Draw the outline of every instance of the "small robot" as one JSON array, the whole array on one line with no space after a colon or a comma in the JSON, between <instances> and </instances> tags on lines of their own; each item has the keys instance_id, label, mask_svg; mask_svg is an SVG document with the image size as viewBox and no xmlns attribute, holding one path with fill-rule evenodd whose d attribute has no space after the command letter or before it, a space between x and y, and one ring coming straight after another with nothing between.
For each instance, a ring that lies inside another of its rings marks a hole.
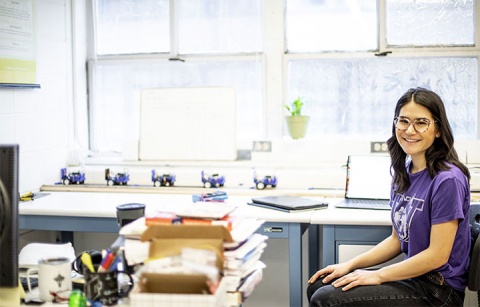
<instances>
[{"instance_id":1,"label":"small robot","mask_svg":"<svg viewBox=\"0 0 480 307\"><path fill-rule=\"evenodd\" d=\"M64 185L75 184L84 184L85 178L85 173L82 169L76 172L67 173L67 168L62 168L61 171L61 179Z\"/></svg>"},{"instance_id":2,"label":"small robot","mask_svg":"<svg viewBox=\"0 0 480 307\"><path fill-rule=\"evenodd\" d=\"M168 174L158 175L156 171L154 170L152 170L152 180L153 184L155 187L166 186L173 186L175 181L176 181L176 177L175 174Z\"/></svg>"},{"instance_id":3,"label":"small robot","mask_svg":"<svg viewBox=\"0 0 480 307\"><path fill-rule=\"evenodd\" d=\"M105 180L107 181L107 185L109 186L118 185L127 185L129 178L128 169L125 168L123 173L118 173L115 175L111 175L110 169L108 167L105 171Z\"/></svg>"},{"instance_id":4,"label":"small robot","mask_svg":"<svg viewBox=\"0 0 480 307\"><path fill-rule=\"evenodd\" d=\"M267 175L262 178L263 177L258 178L260 177L254 171L254 182L258 190L262 190L266 188L267 187L275 188L277 184L277 177L273 175Z\"/></svg>"},{"instance_id":5,"label":"small robot","mask_svg":"<svg viewBox=\"0 0 480 307\"><path fill-rule=\"evenodd\" d=\"M202 178L202 181L205 188L218 187L223 187L225 182L225 177L218 174L214 174L210 175L209 174L205 174L203 170L202 170L201 174Z\"/></svg>"}]
</instances>

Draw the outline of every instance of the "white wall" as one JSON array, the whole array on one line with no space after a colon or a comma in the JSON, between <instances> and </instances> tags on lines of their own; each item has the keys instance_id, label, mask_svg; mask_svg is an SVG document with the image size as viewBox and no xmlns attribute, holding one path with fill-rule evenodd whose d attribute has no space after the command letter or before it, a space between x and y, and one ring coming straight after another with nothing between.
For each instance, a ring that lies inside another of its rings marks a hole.
<instances>
[{"instance_id":1,"label":"white wall","mask_svg":"<svg viewBox=\"0 0 480 307\"><path fill-rule=\"evenodd\" d=\"M20 144L19 175L19 193L37 190L44 183L58 181L61 168L66 166L69 149L69 141L73 139L72 134L72 63L70 16L70 2L66 0L36 0L35 8L36 26L36 52L37 84L41 84L41 89L0 89L0 143L16 143ZM30 242L54 242L60 239L58 232L35 231L21 231L19 242L20 249Z\"/></svg>"},{"instance_id":2,"label":"white wall","mask_svg":"<svg viewBox=\"0 0 480 307\"><path fill-rule=\"evenodd\" d=\"M71 125L70 112L72 104L71 91L71 64L70 36L68 23L70 23L69 2L65 0L36 0L36 43L37 65L37 83L41 85L41 89L0 89L0 143L18 143L20 147L20 176L19 189L21 193L37 189L46 182L53 182L58 181L60 169L65 166L69 147L69 133Z\"/></svg>"}]
</instances>

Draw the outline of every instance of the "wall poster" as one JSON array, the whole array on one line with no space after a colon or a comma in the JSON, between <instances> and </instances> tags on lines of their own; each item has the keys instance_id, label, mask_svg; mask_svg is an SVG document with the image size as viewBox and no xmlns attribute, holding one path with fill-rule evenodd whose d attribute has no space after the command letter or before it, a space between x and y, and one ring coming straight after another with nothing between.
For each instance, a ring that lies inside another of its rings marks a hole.
<instances>
[{"instance_id":1,"label":"wall poster","mask_svg":"<svg viewBox=\"0 0 480 307\"><path fill-rule=\"evenodd\" d=\"M35 29L35 0L0 0L0 84L28 84L32 85L36 83L36 62Z\"/></svg>"}]
</instances>

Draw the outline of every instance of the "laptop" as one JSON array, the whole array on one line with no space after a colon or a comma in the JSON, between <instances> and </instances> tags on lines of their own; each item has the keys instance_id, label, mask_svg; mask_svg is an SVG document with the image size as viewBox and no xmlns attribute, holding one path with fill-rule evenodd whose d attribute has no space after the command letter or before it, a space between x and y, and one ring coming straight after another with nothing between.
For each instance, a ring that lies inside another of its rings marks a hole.
<instances>
[{"instance_id":1,"label":"laptop","mask_svg":"<svg viewBox=\"0 0 480 307\"><path fill-rule=\"evenodd\" d=\"M389 156L365 155L352 155L348 157L345 194L345 199L336 204L335 207L344 208L369 209L390 210L389 204L392 178L390 171L391 161Z\"/></svg>"},{"instance_id":2,"label":"laptop","mask_svg":"<svg viewBox=\"0 0 480 307\"><path fill-rule=\"evenodd\" d=\"M313 210L327 207L328 203L323 196L320 200L315 200L307 198L301 197L292 196L284 195L278 196L272 196L260 197L252 198L252 203L248 203L251 205L274 209L281 209L289 212L293 212L303 210Z\"/></svg>"}]
</instances>

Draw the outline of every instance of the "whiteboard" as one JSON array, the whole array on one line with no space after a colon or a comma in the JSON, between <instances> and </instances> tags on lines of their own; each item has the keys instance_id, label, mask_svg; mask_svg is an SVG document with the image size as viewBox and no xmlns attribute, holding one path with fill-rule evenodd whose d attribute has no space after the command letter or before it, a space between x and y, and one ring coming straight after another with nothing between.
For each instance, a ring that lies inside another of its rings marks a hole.
<instances>
[{"instance_id":1,"label":"whiteboard","mask_svg":"<svg viewBox=\"0 0 480 307\"><path fill-rule=\"evenodd\" d=\"M235 89L227 87L200 87L198 88L155 88L143 89L141 93L141 109L139 155L139 160L222 160L229 161L237 159L235 121Z\"/></svg>"}]
</instances>

